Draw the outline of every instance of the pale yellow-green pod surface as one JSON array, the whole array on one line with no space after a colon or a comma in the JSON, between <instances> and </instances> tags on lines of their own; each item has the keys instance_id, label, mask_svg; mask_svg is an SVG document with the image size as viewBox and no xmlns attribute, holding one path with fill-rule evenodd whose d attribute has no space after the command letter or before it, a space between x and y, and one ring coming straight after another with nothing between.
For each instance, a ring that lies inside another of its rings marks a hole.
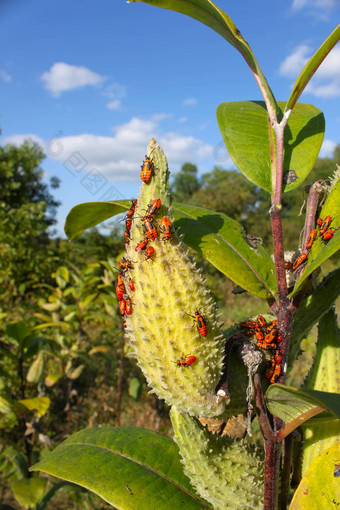
<instances>
[{"instance_id":1,"label":"pale yellow-green pod surface","mask_svg":"<svg viewBox=\"0 0 340 510\"><path fill-rule=\"evenodd\" d=\"M126 257L131 261L132 266L127 275L134 280L135 292L128 291L132 301L132 314L126 317L126 332L135 357L152 390L170 405L175 405L180 409L193 415L211 417L220 415L225 407L225 401L219 401L215 393L223 369L224 343L217 319L214 304L199 271L190 260L174 230L170 239L164 239L160 226L162 216L171 218L171 198L169 190L169 172L166 158L162 148L152 139L147 151L152 161L154 169L150 181L142 185L134 215ZM157 229L157 238L148 242L147 248L151 246L154 250L154 255L146 260L146 249L135 252L135 246L147 237L143 229L143 218L146 214L148 205L157 199L161 200L161 208L153 214L152 221ZM207 323L208 332L206 337L201 336L196 326L195 317L196 310L202 315ZM177 362L187 356L195 356L196 360L188 366L179 366Z\"/></svg>"},{"instance_id":2,"label":"pale yellow-green pod surface","mask_svg":"<svg viewBox=\"0 0 340 510\"><path fill-rule=\"evenodd\" d=\"M322 317L319 323L319 330L316 353L311 370L304 385L305 388L334 393L340 393L340 331L337 324L337 317L333 308L329 312ZM303 429L303 453L302 474L304 474L312 463L323 451L340 442L340 420L331 420L317 423L311 423L307 422Z\"/></svg>"},{"instance_id":3,"label":"pale yellow-green pod surface","mask_svg":"<svg viewBox=\"0 0 340 510\"><path fill-rule=\"evenodd\" d=\"M264 453L253 445L218 437L209 432L194 418L185 413L180 412L173 406L170 415L175 435L174 439L179 447L185 472L200 496L212 504L215 510L227 509L232 510L254 510L263 508L264 474Z\"/></svg>"}]
</instances>

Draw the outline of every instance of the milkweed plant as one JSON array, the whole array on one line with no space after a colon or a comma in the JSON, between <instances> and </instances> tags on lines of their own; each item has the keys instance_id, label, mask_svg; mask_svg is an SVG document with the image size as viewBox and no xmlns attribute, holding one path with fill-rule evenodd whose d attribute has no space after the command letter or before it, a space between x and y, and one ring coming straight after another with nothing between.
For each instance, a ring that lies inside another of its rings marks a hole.
<instances>
[{"instance_id":1,"label":"milkweed plant","mask_svg":"<svg viewBox=\"0 0 340 510\"><path fill-rule=\"evenodd\" d=\"M32 468L80 485L94 492L118 509L200 509L267 509L333 508L340 505L340 339L334 306L340 287L340 268L335 269L321 278L319 268L340 248L340 168L336 169L328 181L317 180L303 191L308 194L303 235L297 240L296 252L285 252L282 225L282 195L302 186L317 158L323 140L325 124L323 113L313 105L297 102L315 72L340 38L340 24L329 36L303 68L287 101L277 101L249 45L228 15L209 0L142 0L148 4L183 13L212 28L241 54L258 84L263 101L224 102L217 107L217 120L228 152L243 176L271 196L268 220L272 228L273 254L269 253L232 218L214 211L172 201L166 155L153 138L150 142L140 170L141 188L137 199L79 204L71 210L64 229L70 240L76 239L84 230L125 211L125 255L119 260L116 293L125 334L130 346L130 355L135 357L152 392L169 404L174 440L151 431L132 427L106 427L83 430L71 436ZM196 251L244 291L263 299L263 313L224 329L202 272L190 259L189 248ZM312 367L301 388L286 386L285 379L301 352L301 342L317 323L318 335ZM238 432L223 437L210 427L216 417L225 422L239 421ZM254 427L261 432L254 438Z\"/></svg>"}]
</instances>

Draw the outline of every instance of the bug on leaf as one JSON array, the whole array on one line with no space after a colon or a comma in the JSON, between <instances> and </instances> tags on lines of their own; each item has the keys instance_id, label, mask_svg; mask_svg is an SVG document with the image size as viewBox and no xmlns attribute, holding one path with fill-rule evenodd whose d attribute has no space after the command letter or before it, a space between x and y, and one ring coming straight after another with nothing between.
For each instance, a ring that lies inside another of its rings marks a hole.
<instances>
[{"instance_id":1,"label":"bug on leaf","mask_svg":"<svg viewBox=\"0 0 340 510\"><path fill-rule=\"evenodd\" d=\"M319 234L322 235L325 233L332 221L332 217L330 216L326 216L326 217L323 221L321 225L319 230Z\"/></svg>"},{"instance_id":2,"label":"bug on leaf","mask_svg":"<svg viewBox=\"0 0 340 510\"><path fill-rule=\"evenodd\" d=\"M300 255L299 255L293 264L292 268L294 272L298 267L299 267L307 260L308 256L307 254L303 253Z\"/></svg>"}]
</instances>

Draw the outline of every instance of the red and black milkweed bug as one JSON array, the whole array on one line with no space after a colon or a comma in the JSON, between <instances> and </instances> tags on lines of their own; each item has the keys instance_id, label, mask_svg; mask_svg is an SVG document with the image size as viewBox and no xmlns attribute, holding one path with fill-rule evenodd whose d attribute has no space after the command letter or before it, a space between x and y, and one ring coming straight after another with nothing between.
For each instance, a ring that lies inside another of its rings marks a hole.
<instances>
[{"instance_id":1,"label":"red and black milkweed bug","mask_svg":"<svg viewBox=\"0 0 340 510\"><path fill-rule=\"evenodd\" d=\"M143 250L145 249L147 244L148 244L149 240L148 238L144 238L143 240L139 242L135 248L136 253L137 252L141 250Z\"/></svg>"},{"instance_id":2,"label":"red and black milkweed bug","mask_svg":"<svg viewBox=\"0 0 340 510\"><path fill-rule=\"evenodd\" d=\"M160 209L161 205L161 200L159 199L155 199L149 204L147 208L148 212L148 215L152 216L154 214Z\"/></svg>"},{"instance_id":3,"label":"red and black milkweed bug","mask_svg":"<svg viewBox=\"0 0 340 510\"><path fill-rule=\"evenodd\" d=\"M126 312L126 303L125 299L120 299L119 302L119 311L121 316L124 316Z\"/></svg>"},{"instance_id":4,"label":"red and black milkweed bug","mask_svg":"<svg viewBox=\"0 0 340 510\"><path fill-rule=\"evenodd\" d=\"M145 156L145 159L141 167L141 179L144 183L148 183L154 170L153 164L149 157Z\"/></svg>"},{"instance_id":5,"label":"red and black milkweed bug","mask_svg":"<svg viewBox=\"0 0 340 510\"><path fill-rule=\"evenodd\" d=\"M132 298L128 297L126 299L126 315L131 315L132 313L132 304L131 299Z\"/></svg>"},{"instance_id":6,"label":"red and black milkweed bug","mask_svg":"<svg viewBox=\"0 0 340 510\"><path fill-rule=\"evenodd\" d=\"M258 323L256 321L252 320L247 320L249 321L242 322L238 325L240 325L240 327L250 329L254 329L258 327Z\"/></svg>"},{"instance_id":7,"label":"red and black milkweed bug","mask_svg":"<svg viewBox=\"0 0 340 510\"><path fill-rule=\"evenodd\" d=\"M150 246L145 250L145 260L147 260L153 257L155 253L154 247Z\"/></svg>"},{"instance_id":8,"label":"red and black milkweed bug","mask_svg":"<svg viewBox=\"0 0 340 510\"><path fill-rule=\"evenodd\" d=\"M130 208L127 213L128 218L129 217L132 217L134 214L136 206L138 202L138 200L134 200L133 202L132 200L132 204Z\"/></svg>"},{"instance_id":9,"label":"red and black milkweed bug","mask_svg":"<svg viewBox=\"0 0 340 510\"><path fill-rule=\"evenodd\" d=\"M332 220L332 218L331 216L327 216L323 221L321 226L320 227L319 234L322 235L325 233L329 226Z\"/></svg>"},{"instance_id":10,"label":"red and black milkweed bug","mask_svg":"<svg viewBox=\"0 0 340 510\"><path fill-rule=\"evenodd\" d=\"M267 326L267 322L266 321L262 315L258 315L257 318L258 325L262 328L262 327L266 327Z\"/></svg>"},{"instance_id":11,"label":"red and black milkweed bug","mask_svg":"<svg viewBox=\"0 0 340 510\"><path fill-rule=\"evenodd\" d=\"M317 236L317 230L315 229L313 229L310 233L307 239L306 248L307 250L311 249L312 245L315 240Z\"/></svg>"},{"instance_id":12,"label":"red and black milkweed bug","mask_svg":"<svg viewBox=\"0 0 340 510\"><path fill-rule=\"evenodd\" d=\"M120 300L121 300L126 292L125 285L121 274L119 274L117 280L116 293L119 301Z\"/></svg>"},{"instance_id":13,"label":"red and black milkweed bug","mask_svg":"<svg viewBox=\"0 0 340 510\"><path fill-rule=\"evenodd\" d=\"M292 268L294 272L298 267L299 267L307 260L308 256L307 254L303 253L300 255L299 255L293 264Z\"/></svg>"},{"instance_id":14,"label":"red and black milkweed bug","mask_svg":"<svg viewBox=\"0 0 340 510\"><path fill-rule=\"evenodd\" d=\"M129 287L131 291L135 291L135 288L134 283L131 277L129 280Z\"/></svg>"},{"instance_id":15,"label":"red and black milkweed bug","mask_svg":"<svg viewBox=\"0 0 340 510\"><path fill-rule=\"evenodd\" d=\"M181 357L177 362L175 362L177 366L184 367L188 367L196 361L197 357L193 355L186 355L185 357Z\"/></svg>"},{"instance_id":16,"label":"red and black milkweed bug","mask_svg":"<svg viewBox=\"0 0 340 510\"><path fill-rule=\"evenodd\" d=\"M152 218L148 215L143 218L143 229L145 233L150 240L155 240L157 237L157 230L153 222L152 223Z\"/></svg>"},{"instance_id":17,"label":"red and black milkweed bug","mask_svg":"<svg viewBox=\"0 0 340 510\"><path fill-rule=\"evenodd\" d=\"M208 332L206 321L199 311L195 311L195 316L193 316L189 314L187 314L195 319L196 326L199 333L202 337L206 337Z\"/></svg>"},{"instance_id":18,"label":"red and black milkweed bug","mask_svg":"<svg viewBox=\"0 0 340 510\"><path fill-rule=\"evenodd\" d=\"M171 220L167 217L163 217L161 220L160 224L160 228L162 232L163 236L163 240L169 240L173 234L172 228L172 224Z\"/></svg>"},{"instance_id":19,"label":"red and black milkweed bug","mask_svg":"<svg viewBox=\"0 0 340 510\"><path fill-rule=\"evenodd\" d=\"M131 264L131 260L130 262L127 258L123 257L123 258L119 260L118 265L119 269L124 272L125 272L132 267Z\"/></svg>"}]
</instances>

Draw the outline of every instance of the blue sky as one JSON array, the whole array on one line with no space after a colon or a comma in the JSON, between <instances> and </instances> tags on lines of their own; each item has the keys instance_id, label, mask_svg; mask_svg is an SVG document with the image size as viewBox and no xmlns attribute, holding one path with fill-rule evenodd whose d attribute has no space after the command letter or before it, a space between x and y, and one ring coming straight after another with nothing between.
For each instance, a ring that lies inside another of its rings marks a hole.
<instances>
[{"instance_id":1,"label":"blue sky","mask_svg":"<svg viewBox=\"0 0 340 510\"><path fill-rule=\"evenodd\" d=\"M0 35L0 124L2 128L0 143L20 143L25 137L40 142L47 156L42 165L47 177L54 175L61 179L61 187L53 193L62 203L58 213L58 232L62 234L64 221L70 209L80 202L136 197L140 185L139 170L149 140L153 137L161 144L167 155L171 172L175 174L186 161L196 163L200 173L208 172L217 164L231 169L234 165L224 150L215 115L217 105L224 101L262 99L256 83L239 53L215 32L188 17L141 3L128 4L123 0L108 0L73 2L62 0L51 2L44 0L1 0L0 5L1 30ZM251 47L277 99L287 100L291 87L306 61L336 26L340 18L340 0L264 0L257 2L246 0L221 0L217 3L234 21ZM315 75L301 101L314 104L324 112L326 119L325 141L320 154L329 156L339 141L340 111L340 48L339 43Z\"/></svg>"}]
</instances>

